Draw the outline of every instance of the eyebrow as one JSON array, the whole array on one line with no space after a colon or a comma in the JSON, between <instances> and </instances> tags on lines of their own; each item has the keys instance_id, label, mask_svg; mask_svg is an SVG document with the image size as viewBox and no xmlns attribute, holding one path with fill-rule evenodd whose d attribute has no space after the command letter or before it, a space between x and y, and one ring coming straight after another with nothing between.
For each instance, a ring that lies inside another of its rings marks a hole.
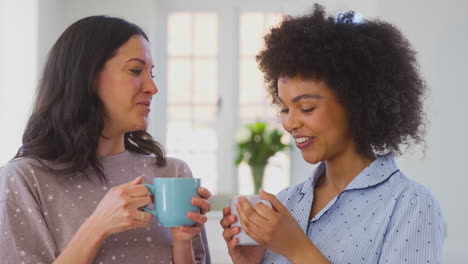
<instances>
[{"instance_id":1,"label":"eyebrow","mask_svg":"<svg viewBox=\"0 0 468 264\"><path fill-rule=\"evenodd\" d=\"M126 63L127 63L134 60L138 61L143 64L146 65L146 61L142 59L138 58L132 58L125 62Z\"/></svg>"},{"instance_id":2,"label":"eyebrow","mask_svg":"<svg viewBox=\"0 0 468 264\"><path fill-rule=\"evenodd\" d=\"M292 99L291 101L292 103L296 103L302 100L307 99L322 99L323 97L319 95L311 94L304 94L297 96ZM278 100L282 103L284 103L281 98L278 97Z\"/></svg>"},{"instance_id":3,"label":"eyebrow","mask_svg":"<svg viewBox=\"0 0 468 264\"><path fill-rule=\"evenodd\" d=\"M143 64L146 65L146 61L142 59L138 58L132 58L130 59L124 63L127 63L134 60L138 61ZM152 65L151 68L152 69L156 66Z\"/></svg>"}]
</instances>

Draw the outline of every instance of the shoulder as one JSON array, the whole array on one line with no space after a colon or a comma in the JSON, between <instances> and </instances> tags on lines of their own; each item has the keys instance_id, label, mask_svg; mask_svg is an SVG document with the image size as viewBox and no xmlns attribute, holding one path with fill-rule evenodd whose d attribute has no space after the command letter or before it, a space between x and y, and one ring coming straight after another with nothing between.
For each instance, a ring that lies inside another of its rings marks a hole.
<instances>
[{"instance_id":1,"label":"shoulder","mask_svg":"<svg viewBox=\"0 0 468 264\"><path fill-rule=\"evenodd\" d=\"M400 200L404 202L419 201L424 201L429 202L433 204L439 204L435 196L432 191L422 184L415 181L415 180L411 179L399 171L396 175L390 179L390 180L395 182L395 186L399 189Z\"/></svg>"},{"instance_id":2,"label":"shoulder","mask_svg":"<svg viewBox=\"0 0 468 264\"><path fill-rule=\"evenodd\" d=\"M3 166L0 170L0 181L4 181L11 177L17 178L21 176L24 177L28 177L28 175L33 175L37 169L40 169L44 167L39 160L27 157L23 157L21 158L17 158L10 161Z\"/></svg>"},{"instance_id":3,"label":"shoulder","mask_svg":"<svg viewBox=\"0 0 468 264\"><path fill-rule=\"evenodd\" d=\"M425 186L405 176L403 173L399 172L393 180L397 181L396 185L398 190L397 194L395 207L393 217L397 219L404 216L411 216L416 218L437 219L443 222L442 211L441 207L434 193Z\"/></svg>"},{"instance_id":4,"label":"shoulder","mask_svg":"<svg viewBox=\"0 0 468 264\"><path fill-rule=\"evenodd\" d=\"M174 176L176 177L192 178L193 177L191 169L185 161L177 158L171 157L167 157L166 160L166 165L167 169L173 171L172 175L176 175Z\"/></svg>"},{"instance_id":5,"label":"shoulder","mask_svg":"<svg viewBox=\"0 0 468 264\"><path fill-rule=\"evenodd\" d=\"M166 160L167 164L171 166L185 167L189 167L187 163L183 160L178 158L172 157L167 157Z\"/></svg>"},{"instance_id":6,"label":"shoulder","mask_svg":"<svg viewBox=\"0 0 468 264\"><path fill-rule=\"evenodd\" d=\"M37 173L42 174L40 171L44 169L44 167L37 159L22 157L24 158L18 158L10 161L1 169L0 174L0 200L4 200L9 198L14 199L12 198L18 199L18 197L22 197L27 194L35 192L35 184L38 180Z\"/></svg>"},{"instance_id":7,"label":"shoulder","mask_svg":"<svg viewBox=\"0 0 468 264\"><path fill-rule=\"evenodd\" d=\"M16 158L11 160L4 165L0 171L0 173L4 172L5 171L12 171L32 166L38 167L36 166L41 166L40 162L36 159L35 159L28 157L22 157L20 158Z\"/></svg>"}]
</instances>

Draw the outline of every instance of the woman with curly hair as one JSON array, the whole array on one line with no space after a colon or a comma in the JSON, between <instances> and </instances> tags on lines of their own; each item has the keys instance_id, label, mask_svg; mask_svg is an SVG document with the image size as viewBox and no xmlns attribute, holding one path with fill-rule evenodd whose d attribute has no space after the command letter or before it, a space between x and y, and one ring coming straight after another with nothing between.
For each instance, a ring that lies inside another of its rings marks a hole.
<instances>
[{"instance_id":1,"label":"woman with curly hair","mask_svg":"<svg viewBox=\"0 0 468 264\"><path fill-rule=\"evenodd\" d=\"M414 51L406 38L391 24L378 20L366 20L353 12L340 13L336 16L327 16L321 6L315 5L312 13L299 17L287 17L265 37L266 47L257 57L260 68L264 73L273 102L278 105L283 126L295 139L295 143L308 163L319 164L312 177L298 184L288 187L275 196L262 191L260 196L273 204L272 209L261 203L253 207L241 197L237 206L241 225L245 232L258 242L259 246L242 246L232 237L240 231L238 227L230 227L237 219L226 207L221 224L224 230L223 234L233 263L440 263L445 229L439 204L429 190L405 176L398 168L394 156L416 143L424 143L424 126L423 97L427 87L419 74Z\"/></svg>"}]
</instances>

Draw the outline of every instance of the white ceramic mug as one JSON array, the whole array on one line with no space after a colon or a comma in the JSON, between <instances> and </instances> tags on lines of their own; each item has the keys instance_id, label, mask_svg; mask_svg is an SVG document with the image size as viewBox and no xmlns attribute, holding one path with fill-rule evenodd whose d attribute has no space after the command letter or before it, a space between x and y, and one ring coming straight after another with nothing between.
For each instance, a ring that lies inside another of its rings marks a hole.
<instances>
[{"instance_id":1,"label":"white ceramic mug","mask_svg":"<svg viewBox=\"0 0 468 264\"><path fill-rule=\"evenodd\" d=\"M240 233L237 234L233 237L239 239L239 245L259 245L257 242L245 233L241 226L239 216L237 210L235 206L238 201L238 199L240 196L235 196L230 198L230 205L231 213L232 215L236 215L237 219L237 221L231 225L233 227L238 225L241 229ZM247 196L242 196L243 197L247 199L252 207L259 203L263 203L271 208L272 207L270 202L266 200L262 200L259 195L245 195Z\"/></svg>"}]
</instances>

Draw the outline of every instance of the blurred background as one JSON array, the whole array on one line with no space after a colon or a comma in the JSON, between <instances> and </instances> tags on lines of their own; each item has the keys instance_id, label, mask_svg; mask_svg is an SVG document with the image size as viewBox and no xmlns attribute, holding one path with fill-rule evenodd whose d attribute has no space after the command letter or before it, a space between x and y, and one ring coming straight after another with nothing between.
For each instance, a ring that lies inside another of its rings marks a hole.
<instances>
[{"instance_id":1,"label":"blurred background","mask_svg":"<svg viewBox=\"0 0 468 264\"><path fill-rule=\"evenodd\" d=\"M426 152L420 148L397 159L405 174L431 189L440 202L448 228L444 251L444 263L468 263L468 199L466 195L468 186L468 173L465 167L468 129L466 102L468 95L466 80L468 73L468 34L467 1L406 0L330 0L326 1L290 0L146 0L125 1L121 0L0 0L0 167L13 157L21 143L21 136L30 112L37 82L48 51L61 33L73 22L86 16L102 14L121 17L141 26L149 36L154 59L156 80L159 90L153 101L149 132L167 148L168 154L185 160L190 166L195 176L202 178L203 185L212 190L215 209L225 206L226 197L236 194L248 194L253 192L253 183L248 166L243 163L238 167L235 162L236 131L245 124L263 120L274 127L280 127L275 111L266 96L263 78L256 65L255 56L263 46L262 36L286 14L296 15L309 11L315 2L323 4L329 13L353 10L361 13L366 17L379 17L396 25L410 41L417 52L422 72L430 89L425 104L429 121ZM270 192L276 193L288 185L301 181L310 175L315 166L305 163L296 148L279 152L270 159L266 168L263 188ZM218 223L222 213L214 209L207 225L213 263L230 263Z\"/></svg>"}]
</instances>

